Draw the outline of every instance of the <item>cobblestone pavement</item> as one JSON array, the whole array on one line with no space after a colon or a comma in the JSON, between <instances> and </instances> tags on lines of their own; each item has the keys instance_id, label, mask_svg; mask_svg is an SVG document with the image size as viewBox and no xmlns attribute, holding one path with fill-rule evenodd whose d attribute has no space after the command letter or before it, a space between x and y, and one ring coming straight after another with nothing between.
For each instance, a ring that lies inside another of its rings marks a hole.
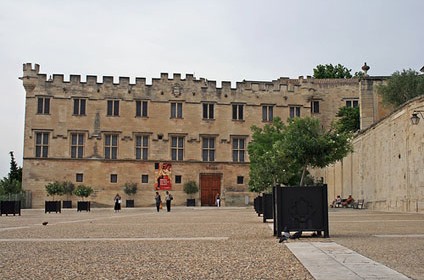
<instances>
[{"instance_id":1,"label":"cobblestone pavement","mask_svg":"<svg viewBox=\"0 0 424 280\"><path fill-rule=\"evenodd\" d=\"M74 209L65 209L59 214L46 214L40 209L22 210L22 216L0 216L0 279L192 279L313 279L309 273L287 248L273 237L268 223L263 223L251 207L243 208L176 207L169 213L162 211L158 213L152 208L123 209L119 214L110 209L95 208L90 212L78 212ZM329 214L330 222L330 238L302 238L293 242L335 242L385 265L414 279L424 279L424 214L388 213L349 209L332 209ZM47 226L42 225L47 220Z\"/></svg>"},{"instance_id":2,"label":"cobblestone pavement","mask_svg":"<svg viewBox=\"0 0 424 280\"><path fill-rule=\"evenodd\" d=\"M268 225L261 222L252 208L226 208L176 207L170 212L162 211L158 213L152 208L123 209L119 214L110 209L94 209L90 212L78 212L74 209L67 209L58 214L54 213L46 214L41 210L23 210L22 216L0 216L0 279L313 279L307 271L285 246L281 244L273 237ZM45 226L41 225L45 221L49 223Z\"/></svg>"}]
</instances>

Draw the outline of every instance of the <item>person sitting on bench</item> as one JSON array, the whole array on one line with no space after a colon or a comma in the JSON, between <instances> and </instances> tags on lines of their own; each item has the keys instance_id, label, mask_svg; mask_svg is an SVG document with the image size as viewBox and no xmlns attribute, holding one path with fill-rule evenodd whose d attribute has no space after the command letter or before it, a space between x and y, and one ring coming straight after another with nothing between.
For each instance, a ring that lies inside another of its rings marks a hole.
<instances>
[{"instance_id":1,"label":"person sitting on bench","mask_svg":"<svg viewBox=\"0 0 424 280\"><path fill-rule=\"evenodd\" d=\"M351 207L354 201L353 197L350 194L346 200L342 202L342 206L345 207Z\"/></svg>"}]
</instances>

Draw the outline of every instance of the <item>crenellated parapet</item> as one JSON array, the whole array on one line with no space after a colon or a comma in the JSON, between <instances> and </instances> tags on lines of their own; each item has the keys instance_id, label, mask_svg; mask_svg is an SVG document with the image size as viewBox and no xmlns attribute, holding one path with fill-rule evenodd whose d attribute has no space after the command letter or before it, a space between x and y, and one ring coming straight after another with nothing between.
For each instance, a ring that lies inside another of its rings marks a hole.
<instances>
[{"instance_id":1,"label":"crenellated parapet","mask_svg":"<svg viewBox=\"0 0 424 280\"><path fill-rule=\"evenodd\" d=\"M206 96L212 99L232 97L234 98L247 97L251 94L255 94L257 98L261 93L278 94L287 94L301 92L305 89L318 88L335 87L343 85L353 85L358 84L358 79L315 79L308 75L305 79L302 75L297 79L292 79L285 77L281 77L275 80L269 81L252 81L244 80L236 83L234 88L230 81L222 81L219 87L216 81L210 80L203 78L197 78L192 74L186 74L184 78L180 73L173 73L172 78L166 73L161 73L159 78L153 78L151 84L146 84L146 77L135 77L135 83L131 83L129 77L119 77L115 83L113 76L104 76L99 79L96 75L87 75L83 81L80 75L70 75L69 80L65 80L64 74L52 74L48 78L46 74L39 73L41 67L37 64L27 63L23 65L23 75L21 78L27 93L27 96L45 94L59 98L65 98L71 96L82 96L96 99L113 98L118 98L126 100L139 99L165 100L182 98L183 99L192 98L195 96Z\"/></svg>"}]
</instances>

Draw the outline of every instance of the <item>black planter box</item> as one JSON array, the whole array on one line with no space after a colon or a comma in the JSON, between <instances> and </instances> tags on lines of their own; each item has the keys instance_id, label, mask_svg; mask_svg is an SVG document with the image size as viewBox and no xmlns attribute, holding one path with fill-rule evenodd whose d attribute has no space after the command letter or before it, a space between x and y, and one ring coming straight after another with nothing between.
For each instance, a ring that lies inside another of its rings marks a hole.
<instances>
[{"instance_id":1,"label":"black planter box","mask_svg":"<svg viewBox=\"0 0 424 280\"><path fill-rule=\"evenodd\" d=\"M126 207L129 208L133 208L134 206L134 200L126 200Z\"/></svg>"},{"instance_id":2,"label":"black planter box","mask_svg":"<svg viewBox=\"0 0 424 280\"><path fill-rule=\"evenodd\" d=\"M327 186L326 184L318 186L303 186L281 187L274 187L273 191L275 207L274 230L274 234L280 237L283 230L285 227L289 231L316 231L320 233L323 231L325 239L329 237L328 209L327 196Z\"/></svg>"},{"instance_id":3,"label":"black planter box","mask_svg":"<svg viewBox=\"0 0 424 280\"><path fill-rule=\"evenodd\" d=\"M20 217L21 213L21 201L0 201L0 216L4 214L7 216L9 214L13 214L15 217L15 214L19 214Z\"/></svg>"},{"instance_id":4,"label":"black planter box","mask_svg":"<svg viewBox=\"0 0 424 280\"><path fill-rule=\"evenodd\" d=\"M61 213L61 201L45 201L45 213L50 213L52 212L59 213L57 212Z\"/></svg>"},{"instance_id":5,"label":"black planter box","mask_svg":"<svg viewBox=\"0 0 424 280\"><path fill-rule=\"evenodd\" d=\"M187 199L187 206L195 206L195 199Z\"/></svg>"},{"instance_id":6,"label":"black planter box","mask_svg":"<svg viewBox=\"0 0 424 280\"><path fill-rule=\"evenodd\" d=\"M63 206L62 204L62 208L72 208L72 201L70 200L66 200L62 202Z\"/></svg>"},{"instance_id":7,"label":"black planter box","mask_svg":"<svg viewBox=\"0 0 424 280\"><path fill-rule=\"evenodd\" d=\"M269 193L263 193L262 198L263 222L265 223L267 219L272 219L274 218L273 207L273 195Z\"/></svg>"},{"instance_id":8,"label":"black planter box","mask_svg":"<svg viewBox=\"0 0 424 280\"><path fill-rule=\"evenodd\" d=\"M77 211L90 211L90 201L78 201L77 204Z\"/></svg>"}]
</instances>

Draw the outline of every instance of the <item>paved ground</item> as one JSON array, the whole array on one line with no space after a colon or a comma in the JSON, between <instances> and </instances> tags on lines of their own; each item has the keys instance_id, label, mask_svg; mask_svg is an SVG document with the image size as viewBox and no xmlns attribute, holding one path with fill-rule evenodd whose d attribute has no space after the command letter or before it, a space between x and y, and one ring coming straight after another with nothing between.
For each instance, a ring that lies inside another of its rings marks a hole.
<instances>
[{"instance_id":1,"label":"paved ground","mask_svg":"<svg viewBox=\"0 0 424 280\"><path fill-rule=\"evenodd\" d=\"M424 215L371 212L366 210L338 209L330 211L330 239L306 238L281 244L273 236L268 223L264 224L252 208L223 208L177 207L170 213L163 212L157 213L151 208L123 209L119 214L110 209L94 209L90 212L78 212L74 209L66 209L60 214L46 214L41 210L23 210L22 216L0 216L0 279L207 279L314 279L311 275L287 247L320 242L322 246L329 242L335 242L414 279L424 279ZM49 222L45 227L41 224L45 221ZM334 279L344 279L335 275Z\"/></svg>"}]
</instances>

